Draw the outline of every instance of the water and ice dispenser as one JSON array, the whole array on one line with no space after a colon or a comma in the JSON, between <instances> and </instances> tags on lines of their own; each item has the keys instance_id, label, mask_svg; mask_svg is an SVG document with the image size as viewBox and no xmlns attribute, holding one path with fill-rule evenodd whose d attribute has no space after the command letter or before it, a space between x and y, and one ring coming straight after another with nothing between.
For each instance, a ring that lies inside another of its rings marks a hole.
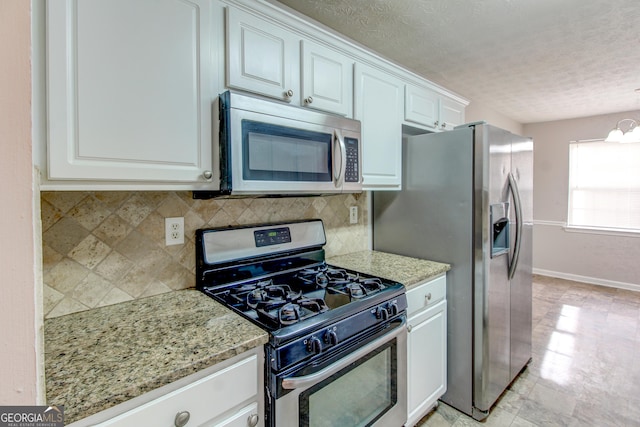
<instances>
[{"instance_id":1,"label":"water and ice dispenser","mask_svg":"<svg viewBox=\"0 0 640 427\"><path fill-rule=\"evenodd\" d=\"M509 246L510 242L509 235L509 220L508 216L509 212L509 203L507 202L490 205L491 240L491 257L493 257L509 253Z\"/></svg>"}]
</instances>

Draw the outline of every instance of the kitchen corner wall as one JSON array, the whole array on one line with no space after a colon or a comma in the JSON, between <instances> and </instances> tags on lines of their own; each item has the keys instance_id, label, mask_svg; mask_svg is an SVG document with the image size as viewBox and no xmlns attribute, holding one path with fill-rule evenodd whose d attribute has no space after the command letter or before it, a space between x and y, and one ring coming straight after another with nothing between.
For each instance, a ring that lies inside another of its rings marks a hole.
<instances>
[{"instance_id":1,"label":"kitchen corner wall","mask_svg":"<svg viewBox=\"0 0 640 427\"><path fill-rule=\"evenodd\" d=\"M315 197L221 199L193 200L190 192L106 192L42 192L41 197L43 240L44 303L45 317L50 318L102 306L195 286L195 255L194 232L200 228L318 218L323 219L327 237L326 254L332 256L368 249L367 199L368 193ZM165 217L185 217L185 245L164 246L164 221ZM357 205L359 214L358 224L349 224L349 209Z\"/></svg>"}]
</instances>

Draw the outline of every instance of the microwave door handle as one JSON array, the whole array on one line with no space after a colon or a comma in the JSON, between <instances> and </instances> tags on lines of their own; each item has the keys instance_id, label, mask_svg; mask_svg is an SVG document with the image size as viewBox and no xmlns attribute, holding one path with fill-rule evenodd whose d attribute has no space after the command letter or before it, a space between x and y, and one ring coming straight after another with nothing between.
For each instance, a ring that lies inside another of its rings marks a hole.
<instances>
[{"instance_id":1,"label":"microwave door handle","mask_svg":"<svg viewBox=\"0 0 640 427\"><path fill-rule=\"evenodd\" d=\"M339 131L336 128L334 131L334 148L336 144L340 147L340 156L334 156L340 159L340 166L335 168L336 164L334 159L334 173L333 171L334 184L336 188L340 187L342 184L342 179L344 170L346 163L346 150L343 137Z\"/></svg>"}]
</instances>

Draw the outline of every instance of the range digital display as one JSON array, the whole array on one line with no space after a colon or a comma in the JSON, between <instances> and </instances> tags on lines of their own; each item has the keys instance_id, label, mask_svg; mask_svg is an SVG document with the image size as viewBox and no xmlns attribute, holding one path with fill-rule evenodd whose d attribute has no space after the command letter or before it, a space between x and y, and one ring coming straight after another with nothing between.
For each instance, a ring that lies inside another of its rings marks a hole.
<instances>
[{"instance_id":1,"label":"range digital display","mask_svg":"<svg viewBox=\"0 0 640 427\"><path fill-rule=\"evenodd\" d=\"M289 227L282 227L280 228L254 231L254 235L256 247L260 247L274 245L291 242L291 235Z\"/></svg>"}]
</instances>

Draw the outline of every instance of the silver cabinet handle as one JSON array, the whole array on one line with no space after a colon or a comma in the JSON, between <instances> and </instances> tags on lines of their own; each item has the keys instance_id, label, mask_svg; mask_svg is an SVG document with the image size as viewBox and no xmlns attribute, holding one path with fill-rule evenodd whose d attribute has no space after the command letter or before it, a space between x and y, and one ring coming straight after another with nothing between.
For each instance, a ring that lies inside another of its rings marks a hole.
<instances>
[{"instance_id":1,"label":"silver cabinet handle","mask_svg":"<svg viewBox=\"0 0 640 427\"><path fill-rule=\"evenodd\" d=\"M290 89L284 93L284 97L287 99L291 99L294 95L294 91Z\"/></svg>"},{"instance_id":2,"label":"silver cabinet handle","mask_svg":"<svg viewBox=\"0 0 640 427\"><path fill-rule=\"evenodd\" d=\"M446 122L444 122L441 124L441 128L443 128L443 130L446 126Z\"/></svg>"},{"instance_id":3,"label":"silver cabinet handle","mask_svg":"<svg viewBox=\"0 0 640 427\"><path fill-rule=\"evenodd\" d=\"M314 97L310 96L306 98L305 99L305 103L310 104L313 102L313 98Z\"/></svg>"},{"instance_id":4,"label":"silver cabinet handle","mask_svg":"<svg viewBox=\"0 0 640 427\"><path fill-rule=\"evenodd\" d=\"M425 300L427 303L431 300L432 296L432 295L433 294L429 293L425 295Z\"/></svg>"},{"instance_id":5,"label":"silver cabinet handle","mask_svg":"<svg viewBox=\"0 0 640 427\"><path fill-rule=\"evenodd\" d=\"M434 127L437 127L439 125L439 121L435 121L434 123Z\"/></svg>"},{"instance_id":6,"label":"silver cabinet handle","mask_svg":"<svg viewBox=\"0 0 640 427\"><path fill-rule=\"evenodd\" d=\"M208 170L205 170L202 175L206 180L210 180L211 179L213 175L212 171Z\"/></svg>"},{"instance_id":7,"label":"silver cabinet handle","mask_svg":"<svg viewBox=\"0 0 640 427\"><path fill-rule=\"evenodd\" d=\"M407 332L409 332L409 334L412 330L412 325L408 325L407 328Z\"/></svg>"},{"instance_id":8,"label":"silver cabinet handle","mask_svg":"<svg viewBox=\"0 0 640 427\"><path fill-rule=\"evenodd\" d=\"M257 414L252 414L248 417L247 422L248 426L250 427L254 427L258 424L259 420L259 415Z\"/></svg>"},{"instance_id":9,"label":"silver cabinet handle","mask_svg":"<svg viewBox=\"0 0 640 427\"><path fill-rule=\"evenodd\" d=\"M174 423L176 427L184 427L188 422L190 418L190 414L189 411L182 411L178 413L177 413L175 418Z\"/></svg>"}]
</instances>

